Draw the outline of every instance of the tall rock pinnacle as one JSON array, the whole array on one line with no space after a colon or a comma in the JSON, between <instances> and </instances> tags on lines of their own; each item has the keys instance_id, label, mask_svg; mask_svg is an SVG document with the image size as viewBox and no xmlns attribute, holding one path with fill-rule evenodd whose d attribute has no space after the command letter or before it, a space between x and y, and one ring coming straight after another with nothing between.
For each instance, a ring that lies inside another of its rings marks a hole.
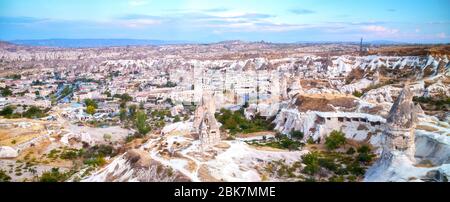
<instances>
[{"instance_id":1,"label":"tall rock pinnacle","mask_svg":"<svg viewBox=\"0 0 450 202\"><path fill-rule=\"evenodd\" d=\"M414 162L415 144L414 146L415 137L414 132L417 120L417 106L412 102L413 94L406 84L404 88L393 105L391 109L387 119L386 128L384 132L384 136L383 153L388 153L398 151L403 152Z\"/></svg>"}]
</instances>

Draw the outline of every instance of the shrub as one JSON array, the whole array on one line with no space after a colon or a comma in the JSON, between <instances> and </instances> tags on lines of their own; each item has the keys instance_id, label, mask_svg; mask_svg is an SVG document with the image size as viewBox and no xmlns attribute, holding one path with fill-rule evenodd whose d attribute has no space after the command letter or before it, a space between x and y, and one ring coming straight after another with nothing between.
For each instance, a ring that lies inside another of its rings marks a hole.
<instances>
[{"instance_id":1,"label":"shrub","mask_svg":"<svg viewBox=\"0 0 450 202\"><path fill-rule=\"evenodd\" d=\"M179 116L177 114L174 118L174 122L180 122L181 120Z\"/></svg>"},{"instance_id":2,"label":"shrub","mask_svg":"<svg viewBox=\"0 0 450 202\"><path fill-rule=\"evenodd\" d=\"M362 167L361 167L359 163L356 162L349 165L348 169L352 174L357 176L364 175L365 173L365 169Z\"/></svg>"},{"instance_id":3,"label":"shrub","mask_svg":"<svg viewBox=\"0 0 450 202\"><path fill-rule=\"evenodd\" d=\"M318 172L320 168L319 163L319 154L316 152L312 152L302 156L302 162L306 165L304 169L303 170L305 173L313 175Z\"/></svg>"},{"instance_id":4,"label":"shrub","mask_svg":"<svg viewBox=\"0 0 450 202\"><path fill-rule=\"evenodd\" d=\"M135 105L131 105L129 106L128 107L129 116L132 120L133 119L136 117L137 108L139 108Z\"/></svg>"},{"instance_id":5,"label":"shrub","mask_svg":"<svg viewBox=\"0 0 450 202\"><path fill-rule=\"evenodd\" d=\"M52 168L51 171L44 172L39 179L40 182L62 182L66 180L67 178L67 174L65 173L61 173L59 170L59 168Z\"/></svg>"},{"instance_id":6,"label":"shrub","mask_svg":"<svg viewBox=\"0 0 450 202\"><path fill-rule=\"evenodd\" d=\"M366 145L362 145L362 146L357 149L359 150L357 150L359 154L358 155L357 160L364 163L371 162L373 158L372 154L370 153L371 151L370 147Z\"/></svg>"},{"instance_id":7,"label":"shrub","mask_svg":"<svg viewBox=\"0 0 450 202\"><path fill-rule=\"evenodd\" d=\"M8 86L4 87L6 88L1 88L0 86L0 89L1 93L0 93L3 97L7 97L12 95L12 92Z\"/></svg>"},{"instance_id":8,"label":"shrub","mask_svg":"<svg viewBox=\"0 0 450 202\"><path fill-rule=\"evenodd\" d=\"M329 179L330 182L344 182L345 181L344 177L339 175L340 176L334 176L330 178Z\"/></svg>"},{"instance_id":9,"label":"shrub","mask_svg":"<svg viewBox=\"0 0 450 202\"><path fill-rule=\"evenodd\" d=\"M76 150L67 150L69 151L64 151L60 154L60 158L63 159L71 160L80 157L80 152Z\"/></svg>"},{"instance_id":10,"label":"shrub","mask_svg":"<svg viewBox=\"0 0 450 202\"><path fill-rule=\"evenodd\" d=\"M353 96L358 97L362 97L363 95L363 93L359 91L355 91L351 94L353 94Z\"/></svg>"},{"instance_id":11,"label":"shrub","mask_svg":"<svg viewBox=\"0 0 450 202\"><path fill-rule=\"evenodd\" d=\"M89 158L85 160L84 159L84 163L87 165L94 166L102 166L107 163L106 162L104 158L100 156L96 156L98 157Z\"/></svg>"},{"instance_id":12,"label":"shrub","mask_svg":"<svg viewBox=\"0 0 450 202\"><path fill-rule=\"evenodd\" d=\"M7 106L5 107L0 111L0 115L3 116L8 116L12 114L13 114L14 110L15 109L11 106Z\"/></svg>"},{"instance_id":13,"label":"shrub","mask_svg":"<svg viewBox=\"0 0 450 202\"><path fill-rule=\"evenodd\" d=\"M230 130L228 132L232 134L241 133L249 133L265 131L269 131L273 129L273 124L269 121L257 114L252 120L245 119L244 113L242 109L237 111L232 112L231 110L221 109L220 112L215 114L216 118L222 125L222 129Z\"/></svg>"},{"instance_id":14,"label":"shrub","mask_svg":"<svg viewBox=\"0 0 450 202\"><path fill-rule=\"evenodd\" d=\"M322 167L334 172L335 170L336 172L338 168L336 164L333 159L325 158L320 158L318 161L319 165Z\"/></svg>"},{"instance_id":15,"label":"shrub","mask_svg":"<svg viewBox=\"0 0 450 202\"><path fill-rule=\"evenodd\" d=\"M110 141L112 137L110 134L105 134L104 133L103 138L105 141Z\"/></svg>"},{"instance_id":16,"label":"shrub","mask_svg":"<svg viewBox=\"0 0 450 202\"><path fill-rule=\"evenodd\" d=\"M41 118L47 116L47 114L46 114L39 108L35 106L31 106L27 111L22 114L24 117L29 118Z\"/></svg>"},{"instance_id":17,"label":"shrub","mask_svg":"<svg viewBox=\"0 0 450 202\"><path fill-rule=\"evenodd\" d=\"M343 132L334 130L334 131L330 132L332 133L327 137L326 138L325 145L327 149L332 150L336 149L345 144L346 142L345 134Z\"/></svg>"},{"instance_id":18,"label":"shrub","mask_svg":"<svg viewBox=\"0 0 450 202\"><path fill-rule=\"evenodd\" d=\"M119 113L119 117L121 121L125 121L127 118L127 112L125 108L121 108Z\"/></svg>"},{"instance_id":19,"label":"shrub","mask_svg":"<svg viewBox=\"0 0 450 202\"><path fill-rule=\"evenodd\" d=\"M151 130L150 126L146 123L147 119L147 115L142 111L138 111L136 117L135 125L138 130L138 131L141 135L145 135Z\"/></svg>"},{"instance_id":20,"label":"shrub","mask_svg":"<svg viewBox=\"0 0 450 202\"><path fill-rule=\"evenodd\" d=\"M96 110L95 107L90 105L91 106L87 106L86 111L86 113L91 115L95 114Z\"/></svg>"},{"instance_id":21,"label":"shrub","mask_svg":"<svg viewBox=\"0 0 450 202\"><path fill-rule=\"evenodd\" d=\"M346 151L346 154L351 155L352 155L356 152L354 148L352 147L350 148Z\"/></svg>"},{"instance_id":22,"label":"shrub","mask_svg":"<svg viewBox=\"0 0 450 202\"><path fill-rule=\"evenodd\" d=\"M10 176L6 174L4 170L0 170L0 182L8 182L12 179L11 178Z\"/></svg>"},{"instance_id":23,"label":"shrub","mask_svg":"<svg viewBox=\"0 0 450 202\"><path fill-rule=\"evenodd\" d=\"M282 148L292 150L298 150L298 148L302 145L299 142L295 141L292 140L286 137L285 137L281 139L280 144Z\"/></svg>"},{"instance_id":24,"label":"shrub","mask_svg":"<svg viewBox=\"0 0 450 202\"><path fill-rule=\"evenodd\" d=\"M290 134L292 138L301 139L303 139L304 135L304 134L303 132L294 130L295 131L291 131Z\"/></svg>"},{"instance_id":25,"label":"shrub","mask_svg":"<svg viewBox=\"0 0 450 202\"><path fill-rule=\"evenodd\" d=\"M370 153L371 150L369 146L367 145L363 145L357 149L358 153Z\"/></svg>"},{"instance_id":26,"label":"shrub","mask_svg":"<svg viewBox=\"0 0 450 202\"><path fill-rule=\"evenodd\" d=\"M371 162L372 160L372 155L367 153L359 153L357 159L358 157L358 161L365 163L367 162Z\"/></svg>"},{"instance_id":27,"label":"shrub","mask_svg":"<svg viewBox=\"0 0 450 202\"><path fill-rule=\"evenodd\" d=\"M116 153L115 149L112 146L108 145L96 145L90 148L85 151L80 151L80 152L84 158L102 157L109 156L114 156Z\"/></svg>"},{"instance_id":28,"label":"shrub","mask_svg":"<svg viewBox=\"0 0 450 202\"><path fill-rule=\"evenodd\" d=\"M128 94L126 93L121 95L119 94L115 94L114 97L122 99L120 100L125 103L131 101L132 99L132 97Z\"/></svg>"}]
</instances>

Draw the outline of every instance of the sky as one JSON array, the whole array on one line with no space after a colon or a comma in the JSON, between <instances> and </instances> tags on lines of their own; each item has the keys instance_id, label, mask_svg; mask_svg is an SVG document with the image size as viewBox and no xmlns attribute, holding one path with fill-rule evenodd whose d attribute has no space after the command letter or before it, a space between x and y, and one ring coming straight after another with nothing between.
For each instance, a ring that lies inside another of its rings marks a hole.
<instances>
[{"instance_id":1,"label":"sky","mask_svg":"<svg viewBox=\"0 0 450 202\"><path fill-rule=\"evenodd\" d=\"M450 43L450 0L0 0L0 40L59 39L137 39L172 40L206 43L229 40L259 41L278 42L331 41L356 42L362 37L367 41L384 40L401 42L424 43Z\"/></svg>"}]
</instances>

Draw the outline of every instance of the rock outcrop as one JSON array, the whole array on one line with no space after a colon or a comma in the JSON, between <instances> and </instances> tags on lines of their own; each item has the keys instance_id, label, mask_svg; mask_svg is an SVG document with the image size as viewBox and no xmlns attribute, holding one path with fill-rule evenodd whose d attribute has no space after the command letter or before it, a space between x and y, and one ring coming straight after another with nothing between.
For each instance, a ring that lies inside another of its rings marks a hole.
<instances>
[{"instance_id":1,"label":"rock outcrop","mask_svg":"<svg viewBox=\"0 0 450 202\"><path fill-rule=\"evenodd\" d=\"M191 180L188 177L179 172L152 159L149 154L142 150L131 150L117 158L107 166L94 174L82 180L88 182L161 182L186 182Z\"/></svg>"},{"instance_id":2,"label":"rock outcrop","mask_svg":"<svg viewBox=\"0 0 450 202\"><path fill-rule=\"evenodd\" d=\"M18 155L18 151L15 149L11 147L7 146L0 146L0 158L16 158Z\"/></svg>"},{"instance_id":3,"label":"rock outcrop","mask_svg":"<svg viewBox=\"0 0 450 202\"><path fill-rule=\"evenodd\" d=\"M194 131L193 132L197 134L203 147L213 146L219 143L221 139L220 136L220 128L219 124L215 118L214 114L215 112L215 105L214 100L212 96L204 93L201 101L201 105L197 107L196 111L195 111L193 127Z\"/></svg>"},{"instance_id":4,"label":"rock outcrop","mask_svg":"<svg viewBox=\"0 0 450 202\"><path fill-rule=\"evenodd\" d=\"M380 159L366 172L365 181L410 181L418 176L424 176L429 169L415 169L414 165L415 161L414 157L415 151L415 128L417 120L417 106L412 102L413 94L406 84L392 107L388 116L382 138L382 146L383 150ZM411 172L404 172L408 170Z\"/></svg>"},{"instance_id":5,"label":"rock outcrop","mask_svg":"<svg viewBox=\"0 0 450 202\"><path fill-rule=\"evenodd\" d=\"M413 162L414 160L415 147L414 143L415 139L414 132L417 120L417 115L418 107L412 102L413 94L407 85L402 91L395 102L391 109L388 117L386 121L386 128L384 132L383 155L390 155L388 154L394 151L404 152Z\"/></svg>"}]
</instances>

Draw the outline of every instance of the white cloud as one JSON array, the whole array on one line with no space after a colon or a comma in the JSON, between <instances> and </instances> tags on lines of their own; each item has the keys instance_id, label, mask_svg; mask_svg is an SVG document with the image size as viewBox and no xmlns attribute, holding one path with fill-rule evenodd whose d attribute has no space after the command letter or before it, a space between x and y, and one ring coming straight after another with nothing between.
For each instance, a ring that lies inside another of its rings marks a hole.
<instances>
[{"instance_id":1,"label":"white cloud","mask_svg":"<svg viewBox=\"0 0 450 202\"><path fill-rule=\"evenodd\" d=\"M129 3L129 5L134 7L139 6L145 5L149 3L147 0L130 0Z\"/></svg>"},{"instance_id":2,"label":"white cloud","mask_svg":"<svg viewBox=\"0 0 450 202\"><path fill-rule=\"evenodd\" d=\"M132 20L123 20L120 24L123 26L133 28L137 28L144 27L161 24L161 22L160 20L148 19L134 19Z\"/></svg>"},{"instance_id":3,"label":"white cloud","mask_svg":"<svg viewBox=\"0 0 450 202\"><path fill-rule=\"evenodd\" d=\"M443 33L439 33L438 32L437 37L441 39L446 39L447 37L447 35L446 34L442 32Z\"/></svg>"},{"instance_id":4,"label":"white cloud","mask_svg":"<svg viewBox=\"0 0 450 202\"><path fill-rule=\"evenodd\" d=\"M385 35L390 35L398 33L400 31L397 29L390 29L383 26L375 25L368 25L370 26L365 26L362 28L363 30L368 32L372 32L376 34Z\"/></svg>"}]
</instances>

